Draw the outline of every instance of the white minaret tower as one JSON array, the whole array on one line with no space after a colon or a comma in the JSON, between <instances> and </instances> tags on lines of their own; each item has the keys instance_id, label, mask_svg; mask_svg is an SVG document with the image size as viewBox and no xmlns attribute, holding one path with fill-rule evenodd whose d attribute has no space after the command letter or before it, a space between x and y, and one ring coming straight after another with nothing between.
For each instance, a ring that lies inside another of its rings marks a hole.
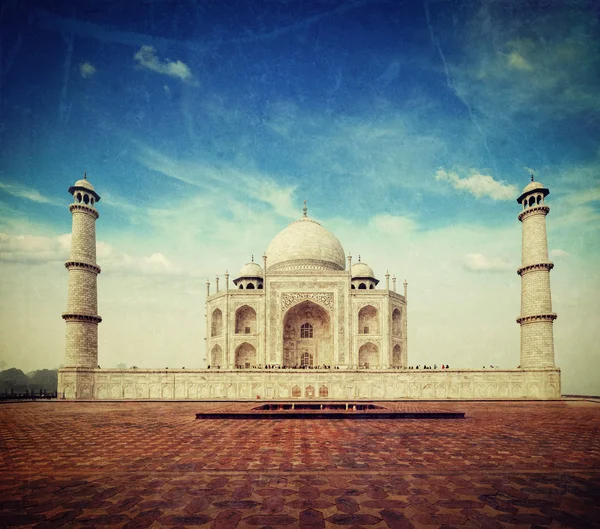
<instances>
[{"instance_id":1,"label":"white minaret tower","mask_svg":"<svg viewBox=\"0 0 600 529\"><path fill-rule=\"evenodd\" d=\"M550 272L554 265L549 261L546 231L546 216L550 209L545 203L545 198L550 192L539 182L535 182L533 176L517 201L523 208L518 218L522 223L522 266L517 270L521 278L521 313L517 321L521 328L521 337L520 368L526 369L555 368L553 330L553 322L558 316L552 312L550 281Z\"/></svg>"},{"instance_id":2,"label":"white minaret tower","mask_svg":"<svg viewBox=\"0 0 600 529\"><path fill-rule=\"evenodd\" d=\"M70 259L64 264L69 272L67 311L61 315L66 322L66 340L64 368L82 368L95 369L98 365L98 325L102 319L97 313L97 275L102 271L96 263L96 244L95 223L99 216L95 205L100 199L84 173L84 177L68 189L74 200L69 208L72 215L72 233Z\"/></svg>"}]
</instances>

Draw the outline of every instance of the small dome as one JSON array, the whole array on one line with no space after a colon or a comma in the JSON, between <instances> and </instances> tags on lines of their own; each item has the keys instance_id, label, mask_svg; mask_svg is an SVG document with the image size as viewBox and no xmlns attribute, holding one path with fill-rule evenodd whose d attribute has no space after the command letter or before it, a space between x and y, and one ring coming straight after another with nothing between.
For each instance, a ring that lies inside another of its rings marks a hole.
<instances>
[{"instance_id":1,"label":"small dome","mask_svg":"<svg viewBox=\"0 0 600 529\"><path fill-rule=\"evenodd\" d=\"M351 274L353 278L375 278L374 273L372 269L366 264L362 262L357 262L352 265L352 274Z\"/></svg>"},{"instance_id":2,"label":"small dome","mask_svg":"<svg viewBox=\"0 0 600 529\"><path fill-rule=\"evenodd\" d=\"M86 179L79 179L74 185L74 187L79 187L87 189L95 192L95 190L92 184Z\"/></svg>"},{"instance_id":3,"label":"small dome","mask_svg":"<svg viewBox=\"0 0 600 529\"><path fill-rule=\"evenodd\" d=\"M544 189L544 187L542 183L537 181L531 181L524 189L522 194L523 194L539 189Z\"/></svg>"},{"instance_id":4,"label":"small dome","mask_svg":"<svg viewBox=\"0 0 600 529\"><path fill-rule=\"evenodd\" d=\"M241 269L239 273L238 278L253 278L257 277L262 278L263 276L263 270L259 263L251 262L244 265Z\"/></svg>"},{"instance_id":5,"label":"small dome","mask_svg":"<svg viewBox=\"0 0 600 529\"><path fill-rule=\"evenodd\" d=\"M343 247L337 238L320 224L306 216L290 224L274 237L266 250L268 269L289 271L307 269L338 270L344 270L346 261Z\"/></svg>"}]
</instances>

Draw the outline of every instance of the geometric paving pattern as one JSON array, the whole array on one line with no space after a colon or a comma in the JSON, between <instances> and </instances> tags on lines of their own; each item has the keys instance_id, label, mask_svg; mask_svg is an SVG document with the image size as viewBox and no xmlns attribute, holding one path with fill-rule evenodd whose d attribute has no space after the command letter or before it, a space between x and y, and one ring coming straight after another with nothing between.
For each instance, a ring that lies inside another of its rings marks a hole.
<instances>
[{"instance_id":1,"label":"geometric paving pattern","mask_svg":"<svg viewBox=\"0 0 600 529\"><path fill-rule=\"evenodd\" d=\"M600 403L587 401L552 402L440 402L380 403L394 411L465 411L465 419L346 420L342 419L289 420L195 420L195 413L202 411L249 410L257 403L129 402L47 402L4 404L0 406L0 527L204 527L225 528L298 527L307 528L356 527L397 528L424 527L600 527Z\"/></svg>"}]
</instances>

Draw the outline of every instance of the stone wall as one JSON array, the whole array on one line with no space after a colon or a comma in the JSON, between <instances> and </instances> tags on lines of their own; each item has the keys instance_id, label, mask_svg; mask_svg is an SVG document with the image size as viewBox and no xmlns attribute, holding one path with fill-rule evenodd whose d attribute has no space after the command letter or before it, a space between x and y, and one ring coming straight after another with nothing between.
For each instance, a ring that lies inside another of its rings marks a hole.
<instances>
[{"instance_id":1,"label":"stone wall","mask_svg":"<svg viewBox=\"0 0 600 529\"><path fill-rule=\"evenodd\" d=\"M555 368L534 370L462 370L458 369L417 371L413 370L274 370L163 370L138 369L121 370L66 368L59 371L59 397L70 399L174 399L188 400L221 399L226 400L313 399L373 399L377 400L424 399L557 399L561 397L560 370Z\"/></svg>"}]
</instances>

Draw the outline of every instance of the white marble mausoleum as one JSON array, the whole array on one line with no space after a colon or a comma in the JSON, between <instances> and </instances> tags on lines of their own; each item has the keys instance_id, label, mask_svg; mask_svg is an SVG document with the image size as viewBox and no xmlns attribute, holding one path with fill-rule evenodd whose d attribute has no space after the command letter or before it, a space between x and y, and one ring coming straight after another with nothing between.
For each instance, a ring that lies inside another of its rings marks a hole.
<instances>
[{"instance_id":1,"label":"white marble mausoleum","mask_svg":"<svg viewBox=\"0 0 600 529\"><path fill-rule=\"evenodd\" d=\"M65 366L59 373L59 396L66 399L378 399L560 399L560 371L554 364L553 327L549 274L553 264L548 260L545 221L549 208L544 202L549 191L538 182L530 182L518 200L522 209L518 217L523 225L523 262L518 271L522 281L521 325L521 365L516 369L480 370L476 369L408 370L407 309L407 282L399 294L396 290L396 278L387 273L381 282L366 263L346 255L340 241L318 222L308 217L306 204L301 218L288 225L273 238L260 264L252 258L231 281L228 274L214 285L206 283L206 369L99 369L97 335L101 318L97 313L97 277L101 270L96 261L95 223L99 216L96 206L101 199L85 176L68 189L74 199L70 207L73 219L71 256L65 265L69 272L68 310L62 315L67 327Z\"/></svg>"}]
</instances>

